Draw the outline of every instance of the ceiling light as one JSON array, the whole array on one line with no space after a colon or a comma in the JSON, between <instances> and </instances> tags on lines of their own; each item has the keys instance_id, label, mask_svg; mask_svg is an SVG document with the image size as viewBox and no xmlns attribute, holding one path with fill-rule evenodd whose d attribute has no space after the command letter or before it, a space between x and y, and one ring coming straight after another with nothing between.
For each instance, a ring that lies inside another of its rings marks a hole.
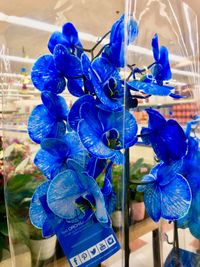
<instances>
[{"instance_id":1,"label":"ceiling light","mask_svg":"<svg viewBox=\"0 0 200 267\"><path fill-rule=\"evenodd\" d=\"M23 78L24 76L24 75L16 73L0 73L0 77L8 77L19 78ZM30 74L28 77L30 78Z\"/></svg>"},{"instance_id":2,"label":"ceiling light","mask_svg":"<svg viewBox=\"0 0 200 267\"><path fill-rule=\"evenodd\" d=\"M200 78L200 75L198 73L187 71L175 69L171 68L173 69L171 69L172 73L179 75L188 76L192 77L196 77Z\"/></svg>"},{"instance_id":3,"label":"ceiling light","mask_svg":"<svg viewBox=\"0 0 200 267\"><path fill-rule=\"evenodd\" d=\"M0 59L11 61L17 62L21 62L25 63L32 64L35 62L35 59L23 57L14 56L1 54L0 57Z\"/></svg>"},{"instance_id":4,"label":"ceiling light","mask_svg":"<svg viewBox=\"0 0 200 267\"><path fill-rule=\"evenodd\" d=\"M0 21L2 21L13 24L26 27L48 32L60 31L61 27L51 24L36 20L24 17L12 16L10 16L4 13L0 12ZM95 43L99 40L99 37L94 35L83 32L79 32L79 36L81 40L87 41ZM152 56L152 51L148 49L138 46L132 45L128 48L132 51L140 54L144 54L150 56ZM182 61L180 62L186 61L191 62L190 60L185 57L184 57L177 55L169 54L169 58L171 61L178 62ZM109 43L109 39L104 39L101 44L105 44Z\"/></svg>"}]
</instances>

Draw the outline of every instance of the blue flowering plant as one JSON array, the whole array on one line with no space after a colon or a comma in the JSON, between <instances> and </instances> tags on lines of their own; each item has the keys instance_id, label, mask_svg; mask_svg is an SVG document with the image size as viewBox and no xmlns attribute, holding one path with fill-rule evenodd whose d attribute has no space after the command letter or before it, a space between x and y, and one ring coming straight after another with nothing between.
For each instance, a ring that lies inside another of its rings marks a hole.
<instances>
[{"instance_id":1,"label":"blue flowering plant","mask_svg":"<svg viewBox=\"0 0 200 267\"><path fill-rule=\"evenodd\" d=\"M111 227L110 214L115 210L116 202L116 193L113 189L112 180L112 171L114 166L124 164L126 160L123 151L135 145L140 137L145 144L152 146L159 162L142 180L138 190L144 192L144 202L149 215L155 222L162 218L170 221L179 220L188 214L192 200L191 184L182 171L188 151L189 138L180 125L173 119L167 120L157 111L151 108L146 109L149 118L147 127L138 134L138 126L134 115L130 112L130 108L135 108L138 104L137 98L142 97L147 98L153 95L179 98L181 97L173 93L174 87L167 85L172 77L167 48L158 44L158 35L154 35L152 41L153 63L145 69L140 69L134 65L128 65L130 73L125 82L122 76L122 71L127 65L124 56L124 47L132 43L138 35L138 27L136 21L131 17L127 26L122 15L113 25L110 31L103 36L91 49L84 48L79 38L77 30L72 23L67 23L63 26L62 31L53 33L48 43L50 54L41 56L35 63L32 69L31 77L34 85L41 93L42 104L36 106L30 115L28 122L28 131L30 138L40 146L35 158L34 163L43 173L46 178L46 182L40 185L34 193L30 209L30 218L35 227L42 229L44 237L52 236L58 227L67 223L77 223L81 221L95 220L106 227ZM70 108L61 93L67 90L76 100ZM104 177L102 186L97 182L100 175ZM102 46L102 41L109 36L108 43ZM125 40L125 31L127 31L128 40Z\"/></svg>"},{"instance_id":2,"label":"blue flowering plant","mask_svg":"<svg viewBox=\"0 0 200 267\"><path fill-rule=\"evenodd\" d=\"M185 216L181 218L177 221L178 227L185 229L185 228L189 228L190 232L195 238L200 239L200 191L199 193L200 185L199 177L200 169L199 161L200 159L200 140L197 134L196 136L196 131L200 124L200 116L195 116L194 120L187 123L186 132L188 139L188 149L186 154L183 160L183 164L181 170L182 175L186 178L190 186L192 194L192 200L190 208L188 212Z\"/></svg>"}]
</instances>

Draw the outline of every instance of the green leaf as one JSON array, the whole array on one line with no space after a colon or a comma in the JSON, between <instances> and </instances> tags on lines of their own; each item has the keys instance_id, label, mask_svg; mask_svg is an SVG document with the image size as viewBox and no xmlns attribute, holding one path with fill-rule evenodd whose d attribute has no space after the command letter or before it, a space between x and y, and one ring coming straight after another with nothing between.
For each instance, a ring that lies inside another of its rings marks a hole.
<instances>
[{"instance_id":1,"label":"green leaf","mask_svg":"<svg viewBox=\"0 0 200 267\"><path fill-rule=\"evenodd\" d=\"M10 225L11 229L11 238L16 241L25 243L26 244L30 243L29 242L29 229L27 223L20 221L22 222L18 221L14 221L13 223L12 221Z\"/></svg>"},{"instance_id":2,"label":"green leaf","mask_svg":"<svg viewBox=\"0 0 200 267\"><path fill-rule=\"evenodd\" d=\"M7 221L4 217L3 221L1 218L0 225L0 231L3 235L8 236L8 232Z\"/></svg>"},{"instance_id":3,"label":"green leaf","mask_svg":"<svg viewBox=\"0 0 200 267\"><path fill-rule=\"evenodd\" d=\"M140 170L140 169L143 165L144 159L143 158L139 158L134 164L133 163L130 169L131 176L132 175L133 175Z\"/></svg>"}]
</instances>

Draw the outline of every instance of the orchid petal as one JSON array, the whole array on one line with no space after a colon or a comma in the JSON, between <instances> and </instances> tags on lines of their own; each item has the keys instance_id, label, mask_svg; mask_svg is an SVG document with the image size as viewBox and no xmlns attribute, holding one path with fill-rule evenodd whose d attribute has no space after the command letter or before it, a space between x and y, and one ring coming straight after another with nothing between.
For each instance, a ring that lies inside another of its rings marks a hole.
<instances>
[{"instance_id":1,"label":"orchid petal","mask_svg":"<svg viewBox=\"0 0 200 267\"><path fill-rule=\"evenodd\" d=\"M151 129L144 127L142 127L141 131L141 135L142 141L143 141L145 145L150 145L151 141L150 143L150 138L149 138L152 131Z\"/></svg>"},{"instance_id":2,"label":"orchid petal","mask_svg":"<svg viewBox=\"0 0 200 267\"><path fill-rule=\"evenodd\" d=\"M80 76L82 75L82 71L80 59L77 57L71 54L70 53L68 49L66 49L63 45L57 44L54 50L54 56L55 64L58 70L62 73L67 77L71 78L75 77Z\"/></svg>"},{"instance_id":3,"label":"orchid petal","mask_svg":"<svg viewBox=\"0 0 200 267\"><path fill-rule=\"evenodd\" d=\"M69 44L74 44L74 45L80 42L78 37L78 33L76 29L72 23L68 22L67 23L63 25L62 29L62 33L65 37L67 40Z\"/></svg>"},{"instance_id":4,"label":"orchid petal","mask_svg":"<svg viewBox=\"0 0 200 267\"><path fill-rule=\"evenodd\" d=\"M48 44L48 48L53 55L53 53L54 49L57 44L61 44L66 47L69 47L69 43L68 42L65 38L61 32L57 32L57 31L53 33L50 38Z\"/></svg>"},{"instance_id":5,"label":"orchid petal","mask_svg":"<svg viewBox=\"0 0 200 267\"><path fill-rule=\"evenodd\" d=\"M163 96L168 96L171 92L172 89L174 89L174 87L168 86L161 86L157 84L153 83L142 82L140 81L134 80L132 81L127 83L128 87L129 88L137 91L141 91L146 94L152 95Z\"/></svg>"},{"instance_id":6,"label":"orchid petal","mask_svg":"<svg viewBox=\"0 0 200 267\"><path fill-rule=\"evenodd\" d=\"M78 178L75 172L71 170L66 170L55 177L50 184L47 194L47 202L49 207L52 211L54 213L58 216L67 220L67 222L74 222L72 223L78 222L84 217L84 213L81 211L79 207L77 207L75 202L77 198L81 196L85 191L85 190L80 183Z\"/></svg>"},{"instance_id":7,"label":"orchid petal","mask_svg":"<svg viewBox=\"0 0 200 267\"><path fill-rule=\"evenodd\" d=\"M159 187L155 184L150 184L146 186L145 185L144 195L144 199L145 207L149 216L156 222L158 222L161 216L161 200L162 202L161 196L161 192Z\"/></svg>"},{"instance_id":8,"label":"orchid petal","mask_svg":"<svg viewBox=\"0 0 200 267\"><path fill-rule=\"evenodd\" d=\"M44 55L37 59L37 60L33 66L31 73L31 78L34 85L38 90L43 91L50 91L57 94L61 93L65 89L66 83L64 78L57 70L55 66L53 56L49 55Z\"/></svg>"},{"instance_id":9,"label":"orchid petal","mask_svg":"<svg viewBox=\"0 0 200 267\"><path fill-rule=\"evenodd\" d=\"M192 221L189 225L189 229L191 233L196 239L200 239L200 221L198 216L198 220Z\"/></svg>"},{"instance_id":10,"label":"orchid petal","mask_svg":"<svg viewBox=\"0 0 200 267\"><path fill-rule=\"evenodd\" d=\"M108 221L107 211L106 211L104 199L101 191L98 185L95 180L91 177L87 176L81 177L80 175L80 178L85 178L85 180L82 180L82 184L84 181L84 184L86 179L87 181L87 188L86 188L89 193L94 197L95 201L96 210L95 213L97 220L102 223L107 223Z\"/></svg>"},{"instance_id":11,"label":"orchid petal","mask_svg":"<svg viewBox=\"0 0 200 267\"><path fill-rule=\"evenodd\" d=\"M49 136L56 123L55 117L51 115L47 109L44 105L37 105L33 110L28 120L28 132L30 137L34 142L39 143L43 140L42 139Z\"/></svg>"},{"instance_id":12,"label":"orchid petal","mask_svg":"<svg viewBox=\"0 0 200 267\"><path fill-rule=\"evenodd\" d=\"M63 167L62 159L58 158L55 157L46 151L42 149L40 149L37 153L34 159L34 163L42 172L48 179L52 179L56 174L62 170L63 170L64 166Z\"/></svg>"},{"instance_id":13,"label":"orchid petal","mask_svg":"<svg viewBox=\"0 0 200 267\"><path fill-rule=\"evenodd\" d=\"M106 195L107 197L110 193L111 195L112 189L112 168L113 164L114 163L110 162L107 167L106 170L104 184L101 190L104 196Z\"/></svg>"},{"instance_id":14,"label":"orchid petal","mask_svg":"<svg viewBox=\"0 0 200 267\"><path fill-rule=\"evenodd\" d=\"M155 61L159 61L160 56L159 47L158 40L158 36L156 33L152 39L152 44L151 42L153 52L153 56L155 60Z\"/></svg>"},{"instance_id":15,"label":"orchid petal","mask_svg":"<svg viewBox=\"0 0 200 267\"><path fill-rule=\"evenodd\" d=\"M59 120L67 120L68 112L68 108L64 98L53 93L46 91L44 91L41 95L41 96L43 103L50 113L51 114L52 114Z\"/></svg>"},{"instance_id":16,"label":"orchid petal","mask_svg":"<svg viewBox=\"0 0 200 267\"><path fill-rule=\"evenodd\" d=\"M81 120L79 123L78 128L78 130L77 130L80 137L81 141L86 149L94 156L98 157L99 158L110 158L114 156L115 156L115 151L112 150L107 147L101 140L101 136L96 132L87 124L85 120Z\"/></svg>"},{"instance_id":17,"label":"orchid petal","mask_svg":"<svg viewBox=\"0 0 200 267\"><path fill-rule=\"evenodd\" d=\"M148 174L148 175L143 176L142 181L143 182L155 182L155 178L152 174ZM138 185L137 187L137 191L140 192L144 192L144 191L146 187L147 186L149 185Z\"/></svg>"},{"instance_id":18,"label":"orchid petal","mask_svg":"<svg viewBox=\"0 0 200 267\"><path fill-rule=\"evenodd\" d=\"M151 129L155 130L156 129L160 129L165 125L166 121L164 117L157 111L151 108L147 108L146 111L149 117L148 123L148 127Z\"/></svg>"},{"instance_id":19,"label":"orchid petal","mask_svg":"<svg viewBox=\"0 0 200 267\"><path fill-rule=\"evenodd\" d=\"M41 197L46 195L49 185L49 183L48 182L44 182L37 188L33 195L30 207L29 214L31 222L35 227L42 229L44 223L47 218L46 212L45 211L40 201L40 199Z\"/></svg>"},{"instance_id":20,"label":"orchid petal","mask_svg":"<svg viewBox=\"0 0 200 267\"><path fill-rule=\"evenodd\" d=\"M164 153L159 157L164 161L168 159L177 160L181 159L186 153L187 149L187 142L186 137L184 131L180 125L174 120L168 120L166 123L165 127L161 128L160 133L158 138L162 138L162 143L164 143L165 149ZM159 147L158 145L158 151L159 149L160 145Z\"/></svg>"},{"instance_id":21,"label":"orchid petal","mask_svg":"<svg viewBox=\"0 0 200 267\"><path fill-rule=\"evenodd\" d=\"M120 38L120 39L124 39L124 15L122 15L112 26L111 30L110 39L110 43L114 43L115 42Z\"/></svg>"},{"instance_id":22,"label":"orchid petal","mask_svg":"<svg viewBox=\"0 0 200 267\"><path fill-rule=\"evenodd\" d=\"M42 235L44 238L48 238L54 235L55 235L55 231L53 225L49 223L49 221L47 218L43 225L42 231Z\"/></svg>"},{"instance_id":23,"label":"orchid petal","mask_svg":"<svg viewBox=\"0 0 200 267\"><path fill-rule=\"evenodd\" d=\"M80 115L80 107L81 107L83 103L94 103L94 98L90 95L87 95L80 97L72 106L69 112L68 117L68 122L71 128L75 131L77 131L78 124L81 118Z\"/></svg>"},{"instance_id":24,"label":"orchid petal","mask_svg":"<svg viewBox=\"0 0 200 267\"><path fill-rule=\"evenodd\" d=\"M68 157L68 159L73 159L77 161L82 167L86 166L87 162L88 161L86 152L77 134L77 133L74 132L66 134L63 138L62 141L64 141L66 148L67 146L67 150L66 154ZM57 150L59 149L57 148L56 148ZM64 151L64 148L63 149Z\"/></svg>"},{"instance_id":25,"label":"orchid petal","mask_svg":"<svg viewBox=\"0 0 200 267\"><path fill-rule=\"evenodd\" d=\"M115 151L114 155L112 155L114 156L109 159L114 163L118 165L121 165L125 163L125 155L120 151Z\"/></svg>"},{"instance_id":26,"label":"orchid petal","mask_svg":"<svg viewBox=\"0 0 200 267\"><path fill-rule=\"evenodd\" d=\"M98 110L94 104L95 103L83 103L80 109L80 114L81 118L85 120L90 127L92 128L94 132L101 135L103 133L103 129L100 121L98 117Z\"/></svg>"},{"instance_id":27,"label":"orchid petal","mask_svg":"<svg viewBox=\"0 0 200 267\"><path fill-rule=\"evenodd\" d=\"M80 97L84 95L83 86L84 86L83 79L68 79L67 86L67 87L69 91L73 96Z\"/></svg>"},{"instance_id":28,"label":"orchid petal","mask_svg":"<svg viewBox=\"0 0 200 267\"><path fill-rule=\"evenodd\" d=\"M65 125L64 121L60 121L59 123L58 121L52 129L49 135L48 134L48 138L61 138L65 135L66 131L66 123Z\"/></svg>"},{"instance_id":29,"label":"orchid petal","mask_svg":"<svg viewBox=\"0 0 200 267\"><path fill-rule=\"evenodd\" d=\"M177 174L175 178L166 185L160 187L161 192L162 196L161 209L162 213L162 217L168 220L176 220L180 218L185 216L187 214L190 207L192 198L191 191L189 184L185 178L181 175Z\"/></svg>"},{"instance_id":30,"label":"orchid petal","mask_svg":"<svg viewBox=\"0 0 200 267\"><path fill-rule=\"evenodd\" d=\"M172 77L172 75L169 62L168 55L168 51L166 47L162 46L160 48L160 56L159 63L163 66L162 77L163 80L170 80Z\"/></svg>"},{"instance_id":31,"label":"orchid petal","mask_svg":"<svg viewBox=\"0 0 200 267\"><path fill-rule=\"evenodd\" d=\"M59 159L61 159L66 156L69 152L70 149L68 145L63 141L59 139L55 138L46 138L48 139L43 139L41 143L41 148L49 153L53 156Z\"/></svg>"},{"instance_id":32,"label":"orchid petal","mask_svg":"<svg viewBox=\"0 0 200 267\"><path fill-rule=\"evenodd\" d=\"M185 97L183 96L172 93L170 93L169 96L175 99L180 99Z\"/></svg>"},{"instance_id":33,"label":"orchid petal","mask_svg":"<svg viewBox=\"0 0 200 267\"><path fill-rule=\"evenodd\" d=\"M156 176L157 174L157 183L158 181L160 186L164 186L168 184L176 177L177 173L180 173L182 165L182 160L178 160L176 161L175 161L170 164L160 163L159 166L158 170Z\"/></svg>"},{"instance_id":34,"label":"orchid petal","mask_svg":"<svg viewBox=\"0 0 200 267\"><path fill-rule=\"evenodd\" d=\"M102 57L98 57L93 61L91 66L92 66L93 69L98 76L100 82L105 83L105 81L106 81L112 77L113 78L118 81L120 81L120 75L118 69L114 66L113 65L108 59ZM117 83L117 86L119 86L119 83Z\"/></svg>"}]
</instances>

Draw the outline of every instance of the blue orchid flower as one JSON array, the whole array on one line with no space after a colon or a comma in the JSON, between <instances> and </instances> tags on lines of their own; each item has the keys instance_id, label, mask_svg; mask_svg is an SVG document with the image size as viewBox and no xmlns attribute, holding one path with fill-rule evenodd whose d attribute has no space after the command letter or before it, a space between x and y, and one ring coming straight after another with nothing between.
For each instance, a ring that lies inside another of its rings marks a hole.
<instances>
[{"instance_id":1,"label":"blue orchid flower","mask_svg":"<svg viewBox=\"0 0 200 267\"><path fill-rule=\"evenodd\" d=\"M159 48L158 40L158 36L159 35L155 34L152 40L152 46L155 63L151 68L152 74L154 78L158 84L163 85L163 81L166 81L171 79L172 77L168 56L168 51L166 47L162 46Z\"/></svg>"},{"instance_id":2,"label":"blue orchid flower","mask_svg":"<svg viewBox=\"0 0 200 267\"><path fill-rule=\"evenodd\" d=\"M83 74L84 74L82 63L80 59L76 56L70 53L70 50L65 47L64 45L59 44L55 46L54 51L54 59L56 68L60 71L67 80L67 87L70 93L74 96L79 97L83 95L84 95L83 86L84 88L84 78Z\"/></svg>"},{"instance_id":3,"label":"blue orchid flower","mask_svg":"<svg viewBox=\"0 0 200 267\"><path fill-rule=\"evenodd\" d=\"M143 140L145 144L151 144L152 147L158 158L166 163L170 163L172 161L176 160L180 160L186 154L187 148L187 139L183 129L176 121L171 119L167 121L159 112L151 108L145 109L148 114L149 118L148 124L148 128L144 127L141 131L142 140Z\"/></svg>"},{"instance_id":4,"label":"blue orchid flower","mask_svg":"<svg viewBox=\"0 0 200 267\"><path fill-rule=\"evenodd\" d=\"M29 215L31 223L38 229L42 229L42 233L43 237L48 238L53 235L57 234L61 229L66 229L66 226L68 222L64 219L60 217L59 217L52 212L47 203L47 195L50 184L49 182L44 182L37 188L33 195L29 211ZM82 222L86 222L92 216L94 212L88 207L89 208L86 207L84 211L84 215L82 219ZM73 223L72 219L70 222Z\"/></svg>"},{"instance_id":5,"label":"blue orchid flower","mask_svg":"<svg viewBox=\"0 0 200 267\"><path fill-rule=\"evenodd\" d=\"M189 184L185 178L179 173L182 162L176 161L169 165L161 162L152 169L149 175L145 175L142 180L142 182L149 182L145 185L138 186L138 191L144 192L144 201L147 212L152 219L156 222L162 217L163 218L171 221L176 220L183 217L187 214L191 204L192 197L191 190Z\"/></svg>"},{"instance_id":6,"label":"blue orchid flower","mask_svg":"<svg viewBox=\"0 0 200 267\"><path fill-rule=\"evenodd\" d=\"M200 163L200 158L199 139L195 137L189 136L188 139L188 150L186 155L183 159L183 164L181 172L186 178L191 188L193 199L192 197L192 201L191 206L187 215L178 221L178 227L182 228L186 228L188 227L193 236L195 236L198 240L200 237L200 181L199 176L200 170L199 161ZM197 124L197 120L193 120L193 121L188 123L186 129L186 134L190 135L191 125L196 124Z\"/></svg>"},{"instance_id":7,"label":"blue orchid flower","mask_svg":"<svg viewBox=\"0 0 200 267\"><path fill-rule=\"evenodd\" d=\"M88 161L87 155L76 133L74 132L72 133L68 133L60 139L56 138L51 138L43 139L41 143L41 149L37 153L34 160L35 165L39 168L48 179L53 179L58 173L63 171L68 168L68 159L74 159L78 161L80 165L85 166Z\"/></svg>"},{"instance_id":8,"label":"blue orchid flower","mask_svg":"<svg viewBox=\"0 0 200 267\"><path fill-rule=\"evenodd\" d=\"M44 55L37 59L37 60L33 66L31 73L31 79L33 83L34 86L40 91L49 91L53 93L59 94L63 92L65 88L66 84L65 78L63 76L56 68L55 64L54 63L54 59L52 55Z\"/></svg>"},{"instance_id":9,"label":"blue orchid flower","mask_svg":"<svg viewBox=\"0 0 200 267\"><path fill-rule=\"evenodd\" d=\"M77 205L76 200L80 199L80 197L84 198L88 201L87 195L92 195L95 201L95 213L97 220L101 223L105 224L109 222L109 219L107 213L103 196L99 187L94 178L85 174L81 171L81 167L76 167L73 169L67 169L66 171L59 173L51 182L47 194L47 201L48 205L53 212L53 213L69 222L79 222L85 216L85 212ZM72 165L74 167L74 161Z\"/></svg>"},{"instance_id":10,"label":"blue orchid flower","mask_svg":"<svg viewBox=\"0 0 200 267\"><path fill-rule=\"evenodd\" d=\"M128 111L122 112L111 112L102 110L97 108L95 102L94 98L91 96L83 96L76 101L72 107L69 114L68 119L69 124L73 130L77 131L78 134L83 145L88 151L92 156L103 159L109 159L113 162L120 164L123 162L123 156L119 149L131 147L137 140L136 136L137 130L137 124L135 119Z\"/></svg>"},{"instance_id":11,"label":"blue orchid flower","mask_svg":"<svg viewBox=\"0 0 200 267\"><path fill-rule=\"evenodd\" d=\"M53 235L55 235L55 231L56 225L61 225L62 222L63 224L63 219L55 215L48 207L46 198L48 187L49 189L49 182L45 182L38 186L38 187L34 193L32 199L30 206L29 213L30 220L33 225L38 229L42 229L42 233L43 237L47 238Z\"/></svg>"},{"instance_id":12,"label":"blue orchid flower","mask_svg":"<svg viewBox=\"0 0 200 267\"><path fill-rule=\"evenodd\" d=\"M69 22L63 25L62 32L54 32L50 38L48 43L48 47L50 51L54 56L55 63L56 67L67 79L67 87L70 93L74 96L79 97L84 95L83 86L84 86L84 82L83 78L77 76L82 76L82 71L80 61L81 56L83 52L81 43L79 39L77 31L73 24Z\"/></svg>"},{"instance_id":13,"label":"blue orchid flower","mask_svg":"<svg viewBox=\"0 0 200 267\"><path fill-rule=\"evenodd\" d=\"M29 117L28 122L28 132L30 137L34 142L39 143L41 142L43 138L52 137L60 137L64 135L66 131L66 124L68 113L68 108L64 98L48 91L44 91L41 95L42 100L43 104L36 106L33 110Z\"/></svg>"},{"instance_id":14,"label":"blue orchid flower","mask_svg":"<svg viewBox=\"0 0 200 267\"><path fill-rule=\"evenodd\" d=\"M82 78L83 74L82 67L80 59L76 56L70 53L70 50L63 45L59 44L55 46L53 55L46 55L42 56L37 60L33 66L31 73L31 78L34 85L39 91L49 91L53 93L59 94L63 92L66 86L66 78L67 80L67 87L70 93L75 96L82 96L84 93L82 88L84 84Z\"/></svg>"},{"instance_id":15,"label":"blue orchid flower","mask_svg":"<svg viewBox=\"0 0 200 267\"><path fill-rule=\"evenodd\" d=\"M100 102L98 105L101 108L107 110L122 110L122 107L124 99L124 89L122 85L119 72L117 68L107 59L103 57L98 57L91 63L88 57L84 54L82 54L81 63L82 61L83 72L85 76L88 88L91 93L94 92Z\"/></svg>"},{"instance_id":16,"label":"blue orchid flower","mask_svg":"<svg viewBox=\"0 0 200 267\"><path fill-rule=\"evenodd\" d=\"M158 36L159 35L155 34L152 40L152 46L153 54L155 62L148 67L149 68L151 69L151 74L145 75L139 80L136 80L135 75L136 72L143 73L143 69L142 71L137 68L136 67L133 71L134 80L127 83L127 85L128 89L141 92L149 95L166 96L170 95L168 96L175 98L182 98L182 96L173 93L172 91L175 87L163 85L163 82L171 79L172 75L168 57L168 51L166 47L162 46L159 48L158 40Z\"/></svg>"},{"instance_id":17,"label":"blue orchid flower","mask_svg":"<svg viewBox=\"0 0 200 267\"><path fill-rule=\"evenodd\" d=\"M60 32L55 32L52 34L48 43L48 47L50 51L53 55L54 51L54 49L56 45L60 44L64 46L69 50L70 50L70 54L71 53L80 57L80 56L82 52L82 45L79 39L77 30L76 29L72 23L68 22L69 23L64 24L62 28L62 33Z\"/></svg>"},{"instance_id":18,"label":"blue orchid flower","mask_svg":"<svg viewBox=\"0 0 200 267\"><path fill-rule=\"evenodd\" d=\"M105 48L103 55L111 61L115 67L124 67L125 61L124 57L125 37L125 28L124 15L122 15L119 20L116 21L113 25L111 29L110 40L109 46ZM127 28L127 37L128 35L127 45L128 45L134 41L138 34L138 26L135 20L131 17L130 16L129 22Z\"/></svg>"}]
</instances>

